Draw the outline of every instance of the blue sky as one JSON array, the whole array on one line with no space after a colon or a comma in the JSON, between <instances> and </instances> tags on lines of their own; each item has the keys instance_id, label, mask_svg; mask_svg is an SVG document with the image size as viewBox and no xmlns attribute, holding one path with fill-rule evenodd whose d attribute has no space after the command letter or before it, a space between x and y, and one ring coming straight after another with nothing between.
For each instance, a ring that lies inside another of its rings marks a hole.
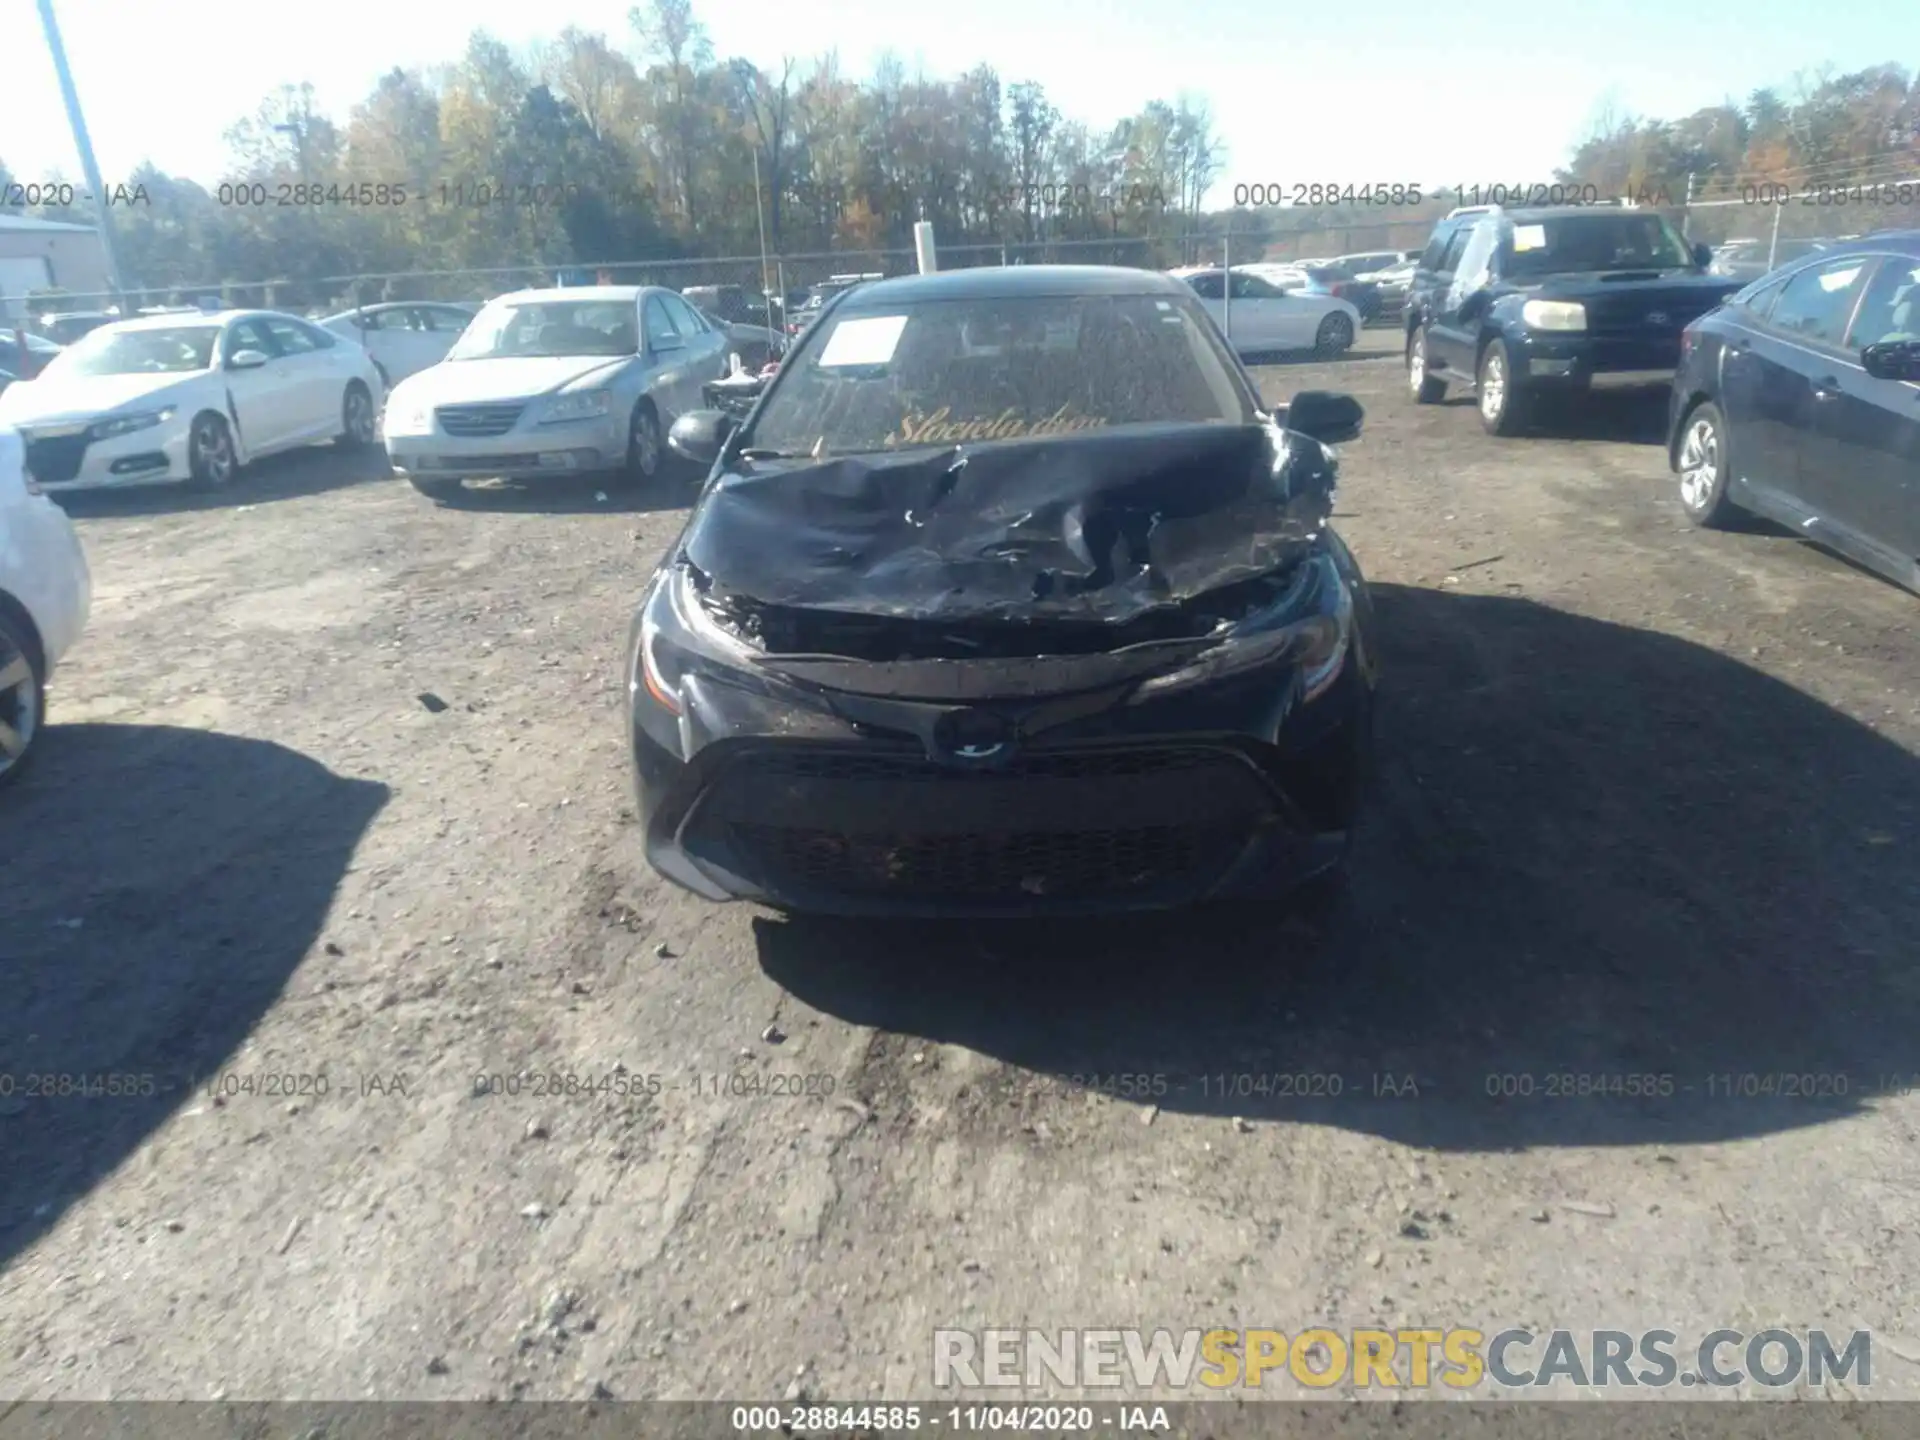
<instances>
[{"instance_id":1,"label":"blue sky","mask_svg":"<svg viewBox=\"0 0 1920 1440\"><path fill-rule=\"evenodd\" d=\"M1037 79L1068 115L1105 125L1149 98L1186 92L1208 100L1230 156L1213 198L1235 183L1326 181L1484 185L1544 178L1572 149L1604 99L1623 112L1670 116L1827 66L1839 72L1889 60L1920 63L1920 0L1849 0L1821 11L1808 0L1742 0L1734 6L1692 6L1677 0L1495 0L1369 0L1284 7L1233 0L956 0L952 3L841 0L695 0L720 56L741 55L767 66L837 51L844 73L864 76L884 49L930 75L953 75L985 60L1007 80ZM437 5L370 0L286 4L255 0L55 0L105 182L121 181L143 158L210 184L225 170L224 130L282 83L313 82L323 107L342 115L386 68L451 61L480 26L514 45L551 35L568 22L626 40L628 0L567 0L546 7L521 0L455 0ZM0 8L0 155L20 180L80 173L33 0L10 0Z\"/></svg>"}]
</instances>

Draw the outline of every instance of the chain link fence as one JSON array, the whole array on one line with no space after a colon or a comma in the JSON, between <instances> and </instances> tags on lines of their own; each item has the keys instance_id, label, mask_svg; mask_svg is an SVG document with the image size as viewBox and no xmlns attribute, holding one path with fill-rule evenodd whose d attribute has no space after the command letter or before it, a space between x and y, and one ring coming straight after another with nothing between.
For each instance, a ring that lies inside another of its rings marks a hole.
<instances>
[{"instance_id":1,"label":"chain link fence","mask_svg":"<svg viewBox=\"0 0 1920 1440\"><path fill-rule=\"evenodd\" d=\"M1691 186L1677 217L1688 239L1709 244L1716 250L1716 268L1733 278L1752 279L1829 245L1845 243L1879 231L1920 228L1920 174L1889 172L1890 178L1828 183L1791 183L1787 181L1731 181Z\"/></svg>"},{"instance_id":2,"label":"chain link fence","mask_svg":"<svg viewBox=\"0 0 1920 1440\"><path fill-rule=\"evenodd\" d=\"M893 276L915 273L918 259L912 248L879 248L791 254L657 259L613 259L596 263L391 272L129 288L123 303L109 293L38 291L25 299L30 316L102 310L119 303L124 311L217 304L224 308L259 308L324 316L363 305L404 301L482 302L514 290L590 284L657 285L682 290L694 285L739 287L751 296L767 293L796 300L809 287L842 275ZM1179 260L1180 243L1125 236L1102 239L939 245L938 262L942 270L1024 264L1086 264L1162 268Z\"/></svg>"}]
</instances>

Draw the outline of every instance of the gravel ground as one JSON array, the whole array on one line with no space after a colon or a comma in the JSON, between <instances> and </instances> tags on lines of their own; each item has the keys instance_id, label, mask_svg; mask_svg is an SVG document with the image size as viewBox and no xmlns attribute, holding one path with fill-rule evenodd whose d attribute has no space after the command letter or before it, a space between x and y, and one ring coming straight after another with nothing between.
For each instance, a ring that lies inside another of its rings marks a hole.
<instances>
[{"instance_id":1,"label":"gravel ground","mask_svg":"<svg viewBox=\"0 0 1920 1440\"><path fill-rule=\"evenodd\" d=\"M1262 368L1267 393L1348 388L1370 408L1367 435L1346 449L1339 523L1376 584L1386 673L1380 785L1347 905L1325 922L1256 930L1218 915L1053 927L800 924L671 892L639 860L623 749L620 662L631 601L681 516L685 479L640 507L569 489L436 508L371 460L320 450L264 466L216 504L171 495L74 498L98 585L92 629L57 679L43 754L0 809L0 1073L137 1077L128 1096L0 1101L0 1398L930 1398L934 1327L1431 1325L1876 1330L1874 1395L1920 1392L1920 1102L1887 1082L1920 1074L1920 682L1913 598L1777 531L1706 535L1685 524L1658 444L1662 407L1622 400L1556 437L1494 441L1463 402L1419 410L1405 397L1392 334L1370 331L1347 362ZM1556 1075L1672 1075L1667 1099L1549 1097ZM1816 1098L1743 1097L1741 1075L1815 1075ZM1151 1102L1078 1087L1082 1076L1147 1078ZM1532 1077L1532 1099L1489 1097L1489 1077ZM578 1094L532 1095L544 1074L578 1076Z\"/></svg>"}]
</instances>

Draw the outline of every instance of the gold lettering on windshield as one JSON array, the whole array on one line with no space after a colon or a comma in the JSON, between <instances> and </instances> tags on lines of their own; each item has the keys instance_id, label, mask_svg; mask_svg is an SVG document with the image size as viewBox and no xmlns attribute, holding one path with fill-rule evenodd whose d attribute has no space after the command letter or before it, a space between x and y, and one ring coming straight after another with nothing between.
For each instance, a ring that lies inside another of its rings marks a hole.
<instances>
[{"instance_id":1,"label":"gold lettering on windshield","mask_svg":"<svg viewBox=\"0 0 1920 1440\"><path fill-rule=\"evenodd\" d=\"M903 417L897 430L885 437L883 444L890 447L918 444L948 444L1020 438L1033 438L1102 428L1110 422L1100 417L1073 414L1070 403L1039 419L1027 420L1010 406L995 417L953 421L951 406L943 406L931 412L912 412Z\"/></svg>"}]
</instances>

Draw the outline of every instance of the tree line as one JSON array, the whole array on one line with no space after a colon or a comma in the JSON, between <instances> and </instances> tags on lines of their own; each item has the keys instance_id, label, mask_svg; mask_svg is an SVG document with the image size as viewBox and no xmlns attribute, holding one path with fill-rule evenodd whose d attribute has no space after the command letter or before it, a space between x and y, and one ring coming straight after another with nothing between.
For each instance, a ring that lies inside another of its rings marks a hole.
<instances>
[{"instance_id":1,"label":"tree line","mask_svg":"<svg viewBox=\"0 0 1920 1440\"><path fill-rule=\"evenodd\" d=\"M1217 256L1217 237L1231 230L1235 260L1302 229L1339 235L1353 249L1398 247L1458 200L1447 176L1414 206L1341 196L1319 205L1201 207L1226 171L1227 155L1203 99L1153 100L1104 130L1063 115L1034 81L1007 82L984 64L954 79L926 79L888 57L863 81L845 75L835 56L768 69L716 55L690 0L647 0L618 37L571 28L521 54L480 30L457 61L434 72L394 69L343 119L319 111L310 87L286 87L229 130L230 173L212 189L146 163L123 183L138 198L113 210L126 282L151 292L212 283L280 281L277 304L500 290L504 284L446 278L364 286L348 297L328 277L473 272L747 256L772 254L867 254L911 250L914 222L932 220L943 251L1006 246L1035 258L1110 258L1154 266ZM1731 197L1774 183L1920 181L1920 82L1892 65L1801 80L1790 97L1770 88L1669 121L1602 113L1554 180L1612 195ZM1696 239L1751 231L1762 213L1740 204L1697 211ZM40 204L31 214L92 225L92 207ZM1920 206L1901 210L1896 190L1874 221L1920 223ZM677 284L717 278L757 284L757 272L706 276L683 264ZM1786 233L1814 233L1832 213L1797 215Z\"/></svg>"}]
</instances>

